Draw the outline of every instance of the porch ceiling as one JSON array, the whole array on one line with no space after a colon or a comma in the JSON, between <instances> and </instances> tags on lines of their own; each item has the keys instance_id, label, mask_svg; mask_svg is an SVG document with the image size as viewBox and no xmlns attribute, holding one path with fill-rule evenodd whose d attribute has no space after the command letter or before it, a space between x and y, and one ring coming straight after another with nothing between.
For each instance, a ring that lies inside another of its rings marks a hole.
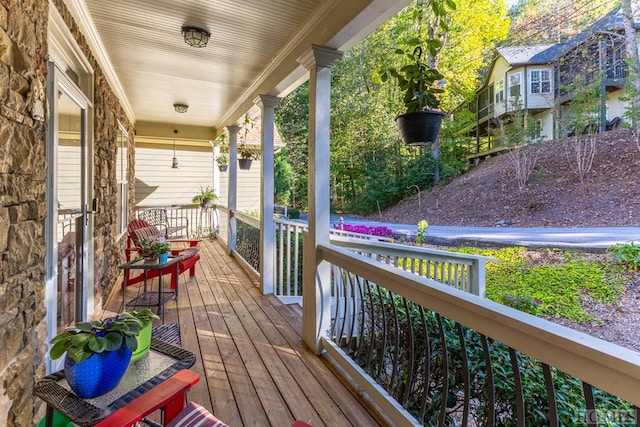
<instances>
[{"instance_id":1,"label":"porch ceiling","mask_svg":"<svg viewBox=\"0 0 640 427\"><path fill-rule=\"evenodd\" d=\"M142 0L133 2L125 0L66 0L67 5L78 22L114 90L123 103L131 120L147 129L157 128L152 123L164 123L158 135L144 135L167 137L168 130L182 126L187 129L202 128L214 135L220 133L223 127L235 123L250 108L258 94L282 96L302 82L307 74L296 59L313 44L346 50L407 4L410 0L226 0L194 1ZM209 43L205 48L192 48L183 41L180 28L185 25L203 27L212 33ZM188 104L190 109L184 114L175 113L173 106L176 102Z\"/></svg>"}]
</instances>

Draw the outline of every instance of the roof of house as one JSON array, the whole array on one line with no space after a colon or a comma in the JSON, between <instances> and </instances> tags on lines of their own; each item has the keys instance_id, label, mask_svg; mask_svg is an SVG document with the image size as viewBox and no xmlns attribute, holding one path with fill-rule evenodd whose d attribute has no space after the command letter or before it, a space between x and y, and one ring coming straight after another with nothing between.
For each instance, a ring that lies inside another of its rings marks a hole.
<instances>
[{"instance_id":1,"label":"roof of house","mask_svg":"<svg viewBox=\"0 0 640 427\"><path fill-rule=\"evenodd\" d=\"M529 64L543 64L548 63L558 56L560 43L553 45L520 46L513 46L501 47L497 49L498 54L502 56L506 60L509 65L514 66Z\"/></svg>"}]
</instances>

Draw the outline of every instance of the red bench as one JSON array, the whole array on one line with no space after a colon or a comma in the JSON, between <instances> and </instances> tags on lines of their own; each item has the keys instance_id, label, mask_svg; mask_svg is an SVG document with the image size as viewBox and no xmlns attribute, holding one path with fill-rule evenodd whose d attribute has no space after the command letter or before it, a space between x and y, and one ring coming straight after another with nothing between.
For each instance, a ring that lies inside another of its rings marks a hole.
<instances>
[{"instance_id":1,"label":"red bench","mask_svg":"<svg viewBox=\"0 0 640 427\"><path fill-rule=\"evenodd\" d=\"M129 222L128 229L127 246L125 250L126 261L130 263L140 251L138 244L139 240L156 240L166 235L155 226L151 225L145 220L137 219ZM198 243L202 240L196 239L171 239L166 241L173 246L177 244L188 245L186 248L176 248L171 250L172 254L185 257L178 265L178 275L188 270L190 276L195 276L195 266L200 257ZM177 280L174 267L170 266L165 269L159 270L148 270L147 274L147 278L154 278L161 274L171 274L171 289L175 289ZM144 272L134 276L129 270L125 270L125 274L123 286L129 286L144 281Z\"/></svg>"}]
</instances>

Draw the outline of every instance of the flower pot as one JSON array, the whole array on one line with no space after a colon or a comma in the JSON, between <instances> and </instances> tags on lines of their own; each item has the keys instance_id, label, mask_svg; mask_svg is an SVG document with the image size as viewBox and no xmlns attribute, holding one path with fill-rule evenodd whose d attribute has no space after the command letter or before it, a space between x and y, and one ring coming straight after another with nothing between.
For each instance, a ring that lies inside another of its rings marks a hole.
<instances>
[{"instance_id":1,"label":"flower pot","mask_svg":"<svg viewBox=\"0 0 640 427\"><path fill-rule=\"evenodd\" d=\"M137 339L138 346L136 350L132 354L130 362L132 363L142 358L148 354L150 347L151 343L152 331L152 321L148 321L140 330Z\"/></svg>"},{"instance_id":2,"label":"flower pot","mask_svg":"<svg viewBox=\"0 0 640 427\"><path fill-rule=\"evenodd\" d=\"M65 360L64 373L68 383L71 388L79 397L87 399L96 397L104 394L110 391L116 387L124 375L128 367L132 354L132 350L123 342L122 346L116 351L97 353L92 354L89 358L81 362L76 362L74 359L67 355Z\"/></svg>"},{"instance_id":3,"label":"flower pot","mask_svg":"<svg viewBox=\"0 0 640 427\"><path fill-rule=\"evenodd\" d=\"M164 252L166 253L159 254L158 257L158 261L160 264L164 264L164 263L168 262L169 252Z\"/></svg>"},{"instance_id":4,"label":"flower pot","mask_svg":"<svg viewBox=\"0 0 640 427\"><path fill-rule=\"evenodd\" d=\"M228 167L228 165L218 165L219 171L224 172L226 172Z\"/></svg>"},{"instance_id":5,"label":"flower pot","mask_svg":"<svg viewBox=\"0 0 640 427\"><path fill-rule=\"evenodd\" d=\"M416 111L418 112L409 113L397 116L396 119L401 137L404 143L410 145L423 145L436 141L440 128L444 113L439 111Z\"/></svg>"},{"instance_id":6,"label":"flower pot","mask_svg":"<svg viewBox=\"0 0 640 427\"><path fill-rule=\"evenodd\" d=\"M245 159L239 158L241 159L238 159L239 168L245 170L246 170L250 169L252 161L252 159Z\"/></svg>"}]
</instances>

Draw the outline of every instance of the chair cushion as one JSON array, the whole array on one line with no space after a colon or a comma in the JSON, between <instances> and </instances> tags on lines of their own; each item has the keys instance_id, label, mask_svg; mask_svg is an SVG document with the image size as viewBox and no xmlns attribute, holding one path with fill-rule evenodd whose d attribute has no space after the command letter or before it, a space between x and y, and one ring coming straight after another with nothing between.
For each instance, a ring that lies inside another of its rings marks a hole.
<instances>
[{"instance_id":1,"label":"chair cushion","mask_svg":"<svg viewBox=\"0 0 640 427\"><path fill-rule=\"evenodd\" d=\"M226 424L219 420L203 407L191 401L171 422L166 425L166 427L228 427Z\"/></svg>"},{"instance_id":2,"label":"chair cushion","mask_svg":"<svg viewBox=\"0 0 640 427\"><path fill-rule=\"evenodd\" d=\"M194 256L199 253L199 248L197 247L192 247L182 250L180 250L179 255L183 257L183 261L184 260L188 259Z\"/></svg>"},{"instance_id":3,"label":"chair cushion","mask_svg":"<svg viewBox=\"0 0 640 427\"><path fill-rule=\"evenodd\" d=\"M153 226L144 227L138 228L133 231L134 235L134 240L133 238L135 244L142 240L156 240L161 237L164 237L164 233L161 232L157 227Z\"/></svg>"}]
</instances>

